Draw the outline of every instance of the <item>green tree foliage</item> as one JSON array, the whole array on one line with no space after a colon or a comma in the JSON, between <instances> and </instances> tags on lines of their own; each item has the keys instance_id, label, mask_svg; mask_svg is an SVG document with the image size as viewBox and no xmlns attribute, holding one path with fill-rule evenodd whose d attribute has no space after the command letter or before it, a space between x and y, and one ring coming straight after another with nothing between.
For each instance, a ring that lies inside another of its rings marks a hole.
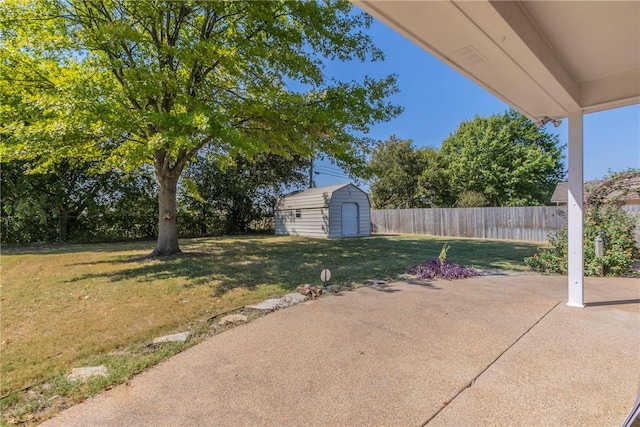
<instances>
[{"instance_id":1,"label":"green tree foliage","mask_svg":"<svg viewBox=\"0 0 640 427\"><path fill-rule=\"evenodd\" d=\"M101 239L109 240L127 238L150 238L157 235L157 194L153 172L145 168L124 174L118 174L117 184L110 194L103 198L103 203L99 212L94 215L86 215L92 220L97 222L98 227L92 240Z\"/></svg>"},{"instance_id":2,"label":"green tree foliage","mask_svg":"<svg viewBox=\"0 0 640 427\"><path fill-rule=\"evenodd\" d=\"M91 164L74 164L68 161L60 161L51 171L38 173L25 173L30 168L24 161L2 162L1 178L2 191L0 195L2 220L2 243L20 243L54 241L82 241L129 237L143 237L153 235L154 227L149 228L149 219L155 216L155 209L149 209L149 202L153 202L153 182L149 174L124 174L112 172L94 173Z\"/></svg>"},{"instance_id":3,"label":"green tree foliage","mask_svg":"<svg viewBox=\"0 0 640 427\"><path fill-rule=\"evenodd\" d=\"M352 5L345 0L323 2L253 1L194 1L108 0L8 0L0 5L1 58L0 63L0 116L3 158L35 161L33 169L47 169L64 159L82 159L127 172L148 164L153 168L158 187L158 240L153 255L166 255L179 251L176 221L178 181L188 162L206 145L221 165L240 154L250 158L260 153L312 155L314 151L325 154L342 166L357 170L369 145L368 139L357 136L366 132L371 124L393 118L400 110L385 100L397 90L394 75L380 80L366 78L361 82L338 82L322 74L326 61L379 60L383 56L363 31L372 23L368 15L352 13Z\"/></svg>"},{"instance_id":4,"label":"green tree foliage","mask_svg":"<svg viewBox=\"0 0 640 427\"><path fill-rule=\"evenodd\" d=\"M418 149L418 153L423 169L418 179L418 190L419 198L423 207L450 207L454 205L455 201L455 196L451 189L448 182L447 169L448 166L447 159L441 154L440 150L430 147L423 147Z\"/></svg>"},{"instance_id":5,"label":"green tree foliage","mask_svg":"<svg viewBox=\"0 0 640 427\"><path fill-rule=\"evenodd\" d=\"M601 276L605 275L618 276L629 272L634 262L640 254L634 235L639 220L633 215L624 211L620 206L622 201L634 192L636 196L640 194L640 173L635 170L630 170L624 172L611 174L599 185L590 188L585 195L584 244L584 273L589 276ZM568 264L568 231L566 226L561 230L550 237L549 242L550 248L541 250L533 256L525 259L525 263L531 268L538 271L561 274L567 274ZM598 259L595 255L594 239L599 236L604 240L605 250L604 255Z\"/></svg>"},{"instance_id":6,"label":"green tree foliage","mask_svg":"<svg viewBox=\"0 0 640 427\"><path fill-rule=\"evenodd\" d=\"M238 233L247 231L260 222L260 228L267 228L273 218L273 209L276 201L282 194L284 189L289 186L305 186L307 179L306 169L309 163L298 156L289 159L281 156L265 153L256 155L251 161L242 155L237 155L231 164L221 167L211 156L203 154L187 167L183 181L182 190L179 195L183 209L179 225L182 233L187 234Z\"/></svg>"},{"instance_id":7,"label":"green tree foliage","mask_svg":"<svg viewBox=\"0 0 640 427\"><path fill-rule=\"evenodd\" d=\"M2 243L45 241L58 238L57 228L52 232L47 225L51 222L47 210L42 208L38 193L34 192L29 180L24 178L24 171L25 167L22 162L15 161L1 164L0 174L1 225L1 239Z\"/></svg>"},{"instance_id":8,"label":"green tree foliage","mask_svg":"<svg viewBox=\"0 0 640 427\"><path fill-rule=\"evenodd\" d=\"M458 195L466 191L472 191L483 195L489 206L529 206L549 204L551 196L556 184L564 179L564 169L561 162L562 156L557 135L550 134L514 110L509 110L503 114L486 117L477 116L472 120L461 123L457 130L442 143L441 153L447 160L447 173L451 189Z\"/></svg>"},{"instance_id":9,"label":"green tree foliage","mask_svg":"<svg viewBox=\"0 0 640 427\"><path fill-rule=\"evenodd\" d=\"M584 273L588 276L618 276L629 272L635 260L638 256L638 250L635 245L634 232L638 220L615 204L606 204L587 209L585 213L584 234ZM534 270L548 273L567 274L568 270L568 231L566 226L561 230L549 237L550 248L541 250L529 258L525 258L525 264ZM605 243L605 255L600 258L596 258L594 241L597 236L602 237Z\"/></svg>"},{"instance_id":10,"label":"green tree foliage","mask_svg":"<svg viewBox=\"0 0 640 427\"><path fill-rule=\"evenodd\" d=\"M423 170L420 158L412 144L412 140L402 140L392 136L387 140L374 149L369 165L369 169L375 180L372 184L370 190L372 206L378 209L388 208L387 209L416 207L419 203L418 189L418 178Z\"/></svg>"},{"instance_id":11,"label":"green tree foliage","mask_svg":"<svg viewBox=\"0 0 640 427\"><path fill-rule=\"evenodd\" d=\"M441 157L437 150L429 147L418 149L414 147L411 140L402 140L392 135L388 140L381 143L375 148L368 166L368 171L374 179L370 189L371 200L374 207L378 209L433 207L447 205L449 201L448 187L446 183L446 176Z\"/></svg>"},{"instance_id":12,"label":"green tree foliage","mask_svg":"<svg viewBox=\"0 0 640 427\"><path fill-rule=\"evenodd\" d=\"M512 109L502 114L489 117L476 117L471 121L464 121L456 131L443 142L440 150L428 147L415 149L410 140L402 140L394 136L379 145L374 151L369 164L369 172L373 177L371 188L372 203L377 209L394 208L512 206L548 205L556 184L564 178L564 170L561 162L562 156L557 136L538 128L529 120Z\"/></svg>"},{"instance_id":13,"label":"green tree foliage","mask_svg":"<svg viewBox=\"0 0 640 427\"><path fill-rule=\"evenodd\" d=\"M14 161L2 164L2 211L7 226L4 241L40 241L67 240L69 234L73 234L82 227L82 214L96 205L100 192L110 185L108 177L96 175L89 176L86 167L80 166L74 167L68 162L60 162L52 172L36 174L24 174L28 166L25 162Z\"/></svg>"},{"instance_id":14,"label":"green tree foliage","mask_svg":"<svg viewBox=\"0 0 640 427\"><path fill-rule=\"evenodd\" d=\"M476 191L470 190L465 190L458 195L456 202L456 206L462 208L479 207L483 207L487 205L487 201L483 194Z\"/></svg>"}]
</instances>

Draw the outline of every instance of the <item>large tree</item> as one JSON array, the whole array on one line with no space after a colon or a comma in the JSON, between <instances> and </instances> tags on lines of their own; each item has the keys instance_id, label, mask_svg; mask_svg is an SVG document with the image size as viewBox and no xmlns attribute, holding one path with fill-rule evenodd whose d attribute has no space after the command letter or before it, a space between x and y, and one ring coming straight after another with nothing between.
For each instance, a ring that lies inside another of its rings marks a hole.
<instances>
[{"instance_id":1,"label":"large tree","mask_svg":"<svg viewBox=\"0 0 640 427\"><path fill-rule=\"evenodd\" d=\"M473 120L462 122L456 131L443 142L440 153L447 159L447 173L450 185L455 194L462 195L474 194L482 195L490 206L528 206L549 204L551 195L558 181L562 181L565 175L562 161L562 148L559 143L558 136L547 132L514 110L508 110L503 114L486 117L476 116Z\"/></svg>"},{"instance_id":2,"label":"large tree","mask_svg":"<svg viewBox=\"0 0 640 427\"><path fill-rule=\"evenodd\" d=\"M373 151L368 167L368 171L373 180L370 189L372 203L375 208L380 209L438 207L450 206L452 202L446 175L446 165L438 150L431 147L416 148L411 140L403 140L392 135L388 140L379 143Z\"/></svg>"},{"instance_id":3,"label":"large tree","mask_svg":"<svg viewBox=\"0 0 640 427\"><path fill-rule=\"evenodd\" d=\"M392 135L388 140L380 143L373 151L368 167L374 180L371 185L371 199L373 207L377 209L385 209L420 207L418 192L418 179L424 169L420 157L411 140L403 140Z\"/></svg>"},{"instance_id":4,"label":"large tree","mask_svg":"<svg viewBox=\"0 0 640 427\"><path fill-rule=\"evenodd\" d=\"M159 217L158 240L152 255L168 255L179 251L176 223L178 181L187 163L206 145L221 161L241 153L249 159L259 153L312 155L314 151L324 153L346 168L360 165L369 140L358 136L366 132L371 124L393 118L400 109L385 101L396 89L394 75L380 80L365 78L362 82L333 80L322 73L326 61L377 60L383 58L364 31L372 21L367 15L354 13L349 1L241 1L9 0L0 5L1 24L0 105L3 158L41 159L40 167L47 167L63 159L80 158L129 171L147 163L153 166L158 186Z\"/></svg>"}]
</instances>

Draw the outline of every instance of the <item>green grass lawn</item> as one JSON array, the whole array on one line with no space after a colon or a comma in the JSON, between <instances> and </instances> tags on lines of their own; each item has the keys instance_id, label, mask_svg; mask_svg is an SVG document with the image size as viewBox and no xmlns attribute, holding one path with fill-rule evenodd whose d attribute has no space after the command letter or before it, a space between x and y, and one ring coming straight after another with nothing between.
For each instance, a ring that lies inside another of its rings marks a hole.
<instances>
[{"instance_id":1,"label":"green grass lawn","mask_svg":"<svg viewBox=\"0 0 640 427\"><path fill-rule=\"evenodd\" d=\"M348 283L373 278L391 278L429 257L437 257L445 241L452 245L447 258L452 262L484 269L526 269L522 259L535 253L536 245L524 243L429 238L418 236L379 236L359 239L331 240L267 236L187 239L180 241L183 254L163 260L141 260L143 256L151 251L152 242L23 247L4 247L0 262L2 277L2 337L1 396L43 380L59 377L74 367L103 360L105 355L116 354L129 346L144 346L156 335L201 327L206 319L223 312L295 290L297 286L305 283L320 284L320 271L324 268L332 269L332 283ZM170 354L150 356L148 350L144 356L150 359L126 371L136 371ZM127 360L127 364L137 364L136 360Z\"/></svg>"}]
</instances>

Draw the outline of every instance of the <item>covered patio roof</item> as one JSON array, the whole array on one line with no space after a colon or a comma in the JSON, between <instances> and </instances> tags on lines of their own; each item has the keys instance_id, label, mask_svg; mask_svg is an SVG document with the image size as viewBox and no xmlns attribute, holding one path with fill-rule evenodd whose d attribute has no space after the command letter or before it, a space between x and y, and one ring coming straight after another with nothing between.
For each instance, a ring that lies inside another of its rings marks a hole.
<instances>
[{"instance_id":1,"label":"covered patio roof","mask_svg":"<svg viewBox=\"0 0 640 427\"><path fill-rule=\"evenodd\" d=\"M568 306L584 307L583 270L584 266L583 217L583 114L640 103L640 1L453 1L352 0L356 5L481 86L540 125L564 118L569 118L568 170L569 174L568 197L569 270L568 277Z\"/></svg>"},{"instance_id":2,"label":"covered patio roof","mask_svg":"<svg viewBox=\"0 0 640 427\"><path fill-rule=\"evenodd\" d=\"M383 1L355 0L356 5L466 76L533 120L538 122L546 118L563 118L578 110L588 113L640 103L640 2L633 1Z\"/></svg>"}]
</instances>

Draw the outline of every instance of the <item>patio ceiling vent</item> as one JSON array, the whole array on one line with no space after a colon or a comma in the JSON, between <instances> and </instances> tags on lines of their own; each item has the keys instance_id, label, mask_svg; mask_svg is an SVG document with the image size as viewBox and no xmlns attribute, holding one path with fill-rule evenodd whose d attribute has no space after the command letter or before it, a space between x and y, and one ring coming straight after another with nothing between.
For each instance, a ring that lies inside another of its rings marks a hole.
<instances>
[{"instance_id":1,"label":"patio ceiling vent","mask_svg":"<svg viewBox=\"0 0 640 427\"><path fill-rule=\"evenodd\" d=\"M472 46L468 46L452 53L452 57L460 66L469 67L474 66L487 61L487 59L481 54Z\"/></svg>"}]
</instances>

